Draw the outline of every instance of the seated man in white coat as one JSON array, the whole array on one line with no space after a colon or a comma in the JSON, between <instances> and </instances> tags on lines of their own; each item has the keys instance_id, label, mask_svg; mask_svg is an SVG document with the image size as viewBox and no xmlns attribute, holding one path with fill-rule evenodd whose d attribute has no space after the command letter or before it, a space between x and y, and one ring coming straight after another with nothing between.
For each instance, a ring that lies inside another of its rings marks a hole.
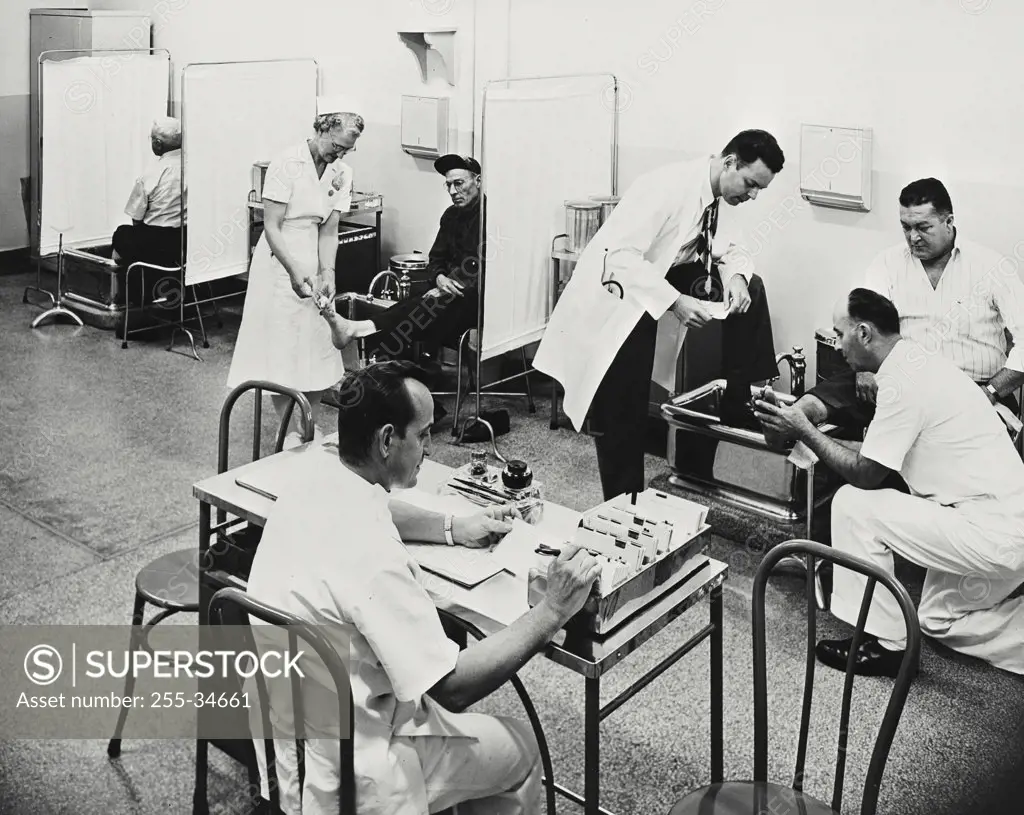
<instances>
[{"instance_id":1,"label":"seated man in white coat","mask_svg":"<svg viewBox=\"0 0 1024 815\"><path fill-rule=\"evenodd\" d=\"M1024 674L1024 598L1007 599L1024 581L1024 465L982 390L949 359L900 336L900 318L894 305L880 294L860 287L837 305L833 319L844 357L854 370L874 373L878 388L875 412L863 443L837 441L822 434L800 409L756 402L758 418L780 435L801 440L830 468L849 481L833 498L831 523L832 545L838 550L863 558L893 574L893 552L927 569L918 614L923 632L957 651L974 656L1013 673ZM859 674L896 676L906 645L906 630L898 604L886 589L874 592L866 626L869 636L856 656L855 671ZM864 576L836 567L831 612L848 623L856 623L866 581ZM844 671L853 639L818 642L817 657L826 665ZM894 472L901 474L911 493L878 488Z\"/></svg>"},{"instance_id":2,"label":"seated man in white coat","mask_svg":"<svg viewBox=\"0 0 1024 815\"><path fill-rule=\"evenodd\" d=\"M497 510L459 518L426 511L388 497L391 489L412 487L429 448L434 406L421 369L407 362L386 362L347 374L339 411L339 460L325 467L325 456L311 453L309 472L278 498L256 554L247 589L254 598L343 636L349 663L354 706L356 793L359 815L422 815L459 805L459 812L495 815L538 812L541 778L538 749L528 723L462 711L502 685L548 642L583 605L599 572L598 562L586 552L566 547L549 568L547 597L508 627L461 651L445 634L422 572L401 541L407 539L438 544L479 546L510 530ZM282 808L289 815L333 815L338 812L340 746L336 738L307 738L301 809L294 742L275 740ZM269 799L265 767L261 766L262 798ZM263 766L263 744L257 743L257 753ZM318 724L307 722L307 734Z\"/></svg>"}]
</instances>

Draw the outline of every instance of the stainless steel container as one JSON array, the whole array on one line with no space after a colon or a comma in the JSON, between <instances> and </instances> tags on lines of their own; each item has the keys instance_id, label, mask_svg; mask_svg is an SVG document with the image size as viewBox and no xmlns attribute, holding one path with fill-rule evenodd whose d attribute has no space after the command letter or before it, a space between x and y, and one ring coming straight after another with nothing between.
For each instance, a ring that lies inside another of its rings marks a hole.
<instances>
[{"instance_id":1,"label":"stainless steel container","mask_svg":"<svg viewBox=\"0 0 1024 815\"><path fill-rule=\"evenodd\" d=\"M434 281L428 278L427 270L428 262L428 256L420 252L414 252L391 256L389 263L389 270L399 276L400 299L413 295L418 295L424 293L434 286Z\"/></svg>"},{"instance_id":2,"label":"stainless steel container","mask_svg":"<svg viewBox=\"0 0 1024 815\"><path fill-rule=\"evenodd\" d=\"M565 201L567 246L568 251L577 253L582 251L600 228L601 222L601 204L591 200Z\"/></svg>"},{"instance_id":3,"label":"stainless steel container","mask_svg":"<svg viewBox=\"0 0 1024 815\"><path fill-rule=\"evenodd\" d=\"M807 474L788 461L789 453L775 450L769 447L762 433L726 425L720 418L721 404L727 380L717 379L677 397L662 405L662 417L669 425L667 458L672 471L670 483L772 519L790 523L806 519ZM834 472L819 464L815 469L814 497L816 508L827 501L842 482ZM841 430L835 425L825 422L817 428L826 435L837 436ZM791 405L797 400L791 394L776 393L782 404ZM759 390L751 387L751 398Z\"/></svg>"},{"instance_id":4,"label":"stainless steel container","mask_svg":"<svg viewBox=\"0 0 1024 815\"><path fill-rule=\"evenodd\" d=\"M590 200L601 204L600 221L602 227L620 200L620 196L590 196Z\"/></svg>"}]
</instances>

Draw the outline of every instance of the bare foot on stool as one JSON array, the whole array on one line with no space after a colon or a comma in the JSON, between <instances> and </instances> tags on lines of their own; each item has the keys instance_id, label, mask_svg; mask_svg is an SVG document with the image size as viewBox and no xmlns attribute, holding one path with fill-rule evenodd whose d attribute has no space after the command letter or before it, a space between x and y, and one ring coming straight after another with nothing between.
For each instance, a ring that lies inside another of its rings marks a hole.
<instances>
[{"instance_id":1,"label":"bare foot on stool","mask_svg":"<svg viewBox=\"0 0 1024 815\"><path fill-rule=\"evenodd\" d=\"M333 345L339 350L344 348L357 338L357 324L340 315L336 312L333 300L328 300L320 310L320 314L327 322L331 330Z\"/></svg>"}]
</instances>

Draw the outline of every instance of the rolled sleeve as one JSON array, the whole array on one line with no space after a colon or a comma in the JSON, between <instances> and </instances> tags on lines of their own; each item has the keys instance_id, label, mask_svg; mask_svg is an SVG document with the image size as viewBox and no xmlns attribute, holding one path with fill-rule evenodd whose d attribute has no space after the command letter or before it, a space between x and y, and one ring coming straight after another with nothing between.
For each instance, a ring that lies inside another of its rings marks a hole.
<instances>
[{"instance_id":1,"label":"rolled sleeve","mask_svg":"<svg viewBox=\"0 0 1024 815\"><path fill-rule=\"evenodd\" d=\"M354 608L353 623L370 645L390 679L396 698L403 702L418 702L427 691L455 669L460 649L457 644L447 638L434 605L426 591L407 566L396 564L387 566L376 572L362 601Z\"/></svg>"},{"instance_id":2,"label":"rolled sleeve","mask_svg":"<svg viewBox=\"0 0 1024 815\"><path fill-rule=\"evenodd\" d=\"M148 209L149 199L149 194L144 177L140 176L134 184L124 211L124 213L134 220L143 220Z\"/></svg>"},{"instance_id":3,"label":"rolled sleeve","mask_svg":"<svg viewBox=\"0 0 1024 815\"><path fill-rule=\"evenodd\" d=\"M1010 274L1002 274L1001 285L993 286L993 296L995 307L1012 338L1013 345L1007 356L1005 368L1024 373L1024 286L1014 268Z\"/></svg>"},{"instance_id":4,"label":"rolled sleeve","mask_svg":"<svg viewBox=\"0 0 1024 815\"><path fill-rule=\"evenodd\" d=\"M748 284L755 271L753 258L747 249L739 243L732 240L726 240L723 253L718 257L718 247L717 242L713 244L712 254L717 262L722 284L725 288L734 276L740 275Z\"/></svg>"},{"instance_id":5,"label":"rolled sleeve","mask_svg":"<svg viewBox=\"0 0 1024 815\"><path fill-rule=\"evenodd\" d=\"M923 427L923 413L920 407L907 392L901 381L890 374L882 373L877 376L878 389L875 415L870 423L859 454L897 472L901 471L906 456L913 446Z\"/></svg>"}]
</instances>

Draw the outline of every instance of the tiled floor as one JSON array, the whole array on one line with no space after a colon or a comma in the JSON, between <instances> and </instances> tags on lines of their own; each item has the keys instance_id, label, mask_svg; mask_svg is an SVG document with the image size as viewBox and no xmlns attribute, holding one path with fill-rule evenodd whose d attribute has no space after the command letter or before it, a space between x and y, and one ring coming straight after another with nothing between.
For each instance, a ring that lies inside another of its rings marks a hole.
<instances>
[{"instance_id":1,"label":"tiled floor","mask_svg":"<svg viewBox=\"0 0 1024 815\"><path fill-rule=\"evenodd\" d=\"M0 276L0 525L0 623L123 623L129 619L135 572L158 554L195 544L197 512L190 486L215 468L216 426L238 318L228 315L225 328L214 332L201 364L165 351L163 342L139 342L124 352L108 333L61 324L29 329L37 310L20 302L26 277ZM1024 813L1024 682L927 643L921 676L913 689L883 780L881 811L895 815L951 815ZM26 741L0 742L0 814L190 812L193 745L178 741L126 741L120 761L108 760L104 741ZM603 724L602 783L607 807L622 813L664 813L676 796L708 779L707 646L702 646ZM745 548L716 537L711 552L732 566L725 593L726 774L742 778L751 772L750 587L758 556ZM545 400L533 416L511 401L513 428L501 448L529 460L553 499L582 509L600 501L592 442L567 430L549 431ZM791 767L805 639L800 582L780 576L769 593L771 725L774 773L783 781ZM547 729L560 781L579 786L582 773L582 680L545 661L533 661L523 673ZM857 681L848 762L848 811L856 811L871 741L891 683L882 679ZM840 685L838 675L818 674L808 791L829 798ZM607 677L605 699L672 650L684 632L703 625L704 614L686 615ZM245 778L240 768L214 750L210 800L215 813L241 813ZM435 458L457 464L469 455L443 432L435 438ZM505 689L481 708L515 713L515 700ZM651 457L647 474L664 472L664 462ZM826 618L824 632L836 630Z\"/></svg>"}]
</instances>

